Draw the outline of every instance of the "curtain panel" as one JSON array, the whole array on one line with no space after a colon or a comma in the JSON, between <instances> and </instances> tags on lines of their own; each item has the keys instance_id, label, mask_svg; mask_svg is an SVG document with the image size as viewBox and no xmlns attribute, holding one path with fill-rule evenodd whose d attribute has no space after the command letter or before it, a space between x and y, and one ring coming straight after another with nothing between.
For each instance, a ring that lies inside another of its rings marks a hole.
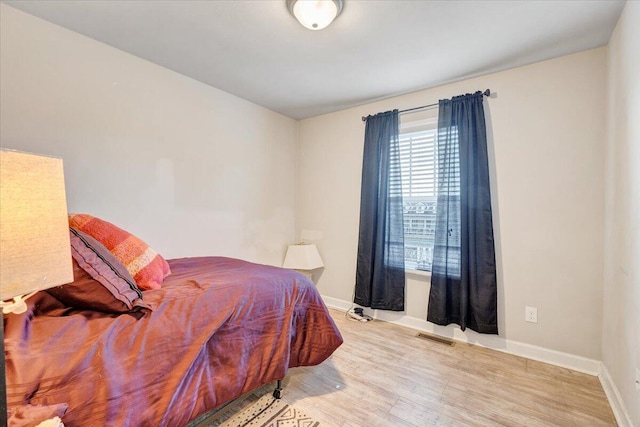
<instances>
[{"instance_id":1,"label":"curtain panel","mask_svg":"<svg viewBox=\"0 0 640 427\"><path fill-rule=\"evenodd\" d=\"M482 92L439 101L437 186L438 190L434 252L427 320L438 325L458 324L464 330L468 327L480 333L497 334L497 282L489 176L486 130Z\"/></svg>"},{"instance_id":2,"label":"curtain panel","mask_svg":"<svg viewBox=\"0 0 640 427\"><path fill-rule=\"evenodd\" d=\"M354 303L370 308L397 311L404 311L405 277L402 187L398 137L399 131L398 110L368 116L366 121L363 162L359 235Z\"/></svg>"}]
</instances>

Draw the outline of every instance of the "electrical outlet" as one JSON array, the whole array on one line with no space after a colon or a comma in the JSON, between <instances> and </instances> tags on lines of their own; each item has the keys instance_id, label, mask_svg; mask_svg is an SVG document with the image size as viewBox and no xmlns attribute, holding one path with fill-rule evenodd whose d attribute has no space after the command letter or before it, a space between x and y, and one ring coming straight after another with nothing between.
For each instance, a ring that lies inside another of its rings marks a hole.
<instances>
[{"instance_id":1,"label":"electrical outlet","mask_svg":"<svg viewBox=\"0 0 640 427\"><path fill-rule=\"evenodd\" d=\"M639 391L640 391L640 369L636 369L635 384L636 390Z\"/></svg>"},{"instance_id":2,"label":"electrical outlet","mask_svg":"<svg viewBox=\"0 0 640 427\"><path fill-rule=\"evenodd\" d=\"M536 323L538 322L537 317L537 308L533 307L527 307L529 306L525 307L525 321L529 322Z\"/></svg>"}]
</instances>

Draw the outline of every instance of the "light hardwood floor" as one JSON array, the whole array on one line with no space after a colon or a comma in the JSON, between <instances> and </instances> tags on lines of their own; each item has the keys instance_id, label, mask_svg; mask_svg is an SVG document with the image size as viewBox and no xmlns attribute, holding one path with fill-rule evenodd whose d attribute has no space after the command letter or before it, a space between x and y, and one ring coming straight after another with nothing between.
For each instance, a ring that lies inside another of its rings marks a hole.
<instances>
[{"instance_id":1,"label":"light hardwood floor","mask_svg":"<svg viewBox=\"0 0 640 427\"><path fill-rule=\"evenodd\" d=\"M615 419L599 381L596 377L484 348L456 342L453 347L417 338L417 331L380 321L365 323L347 320L342 312L331 310L332 314L346 341L329 359L319 366L291 369L285 379L283 399L318 420L324 426L498 426L616 426Z\"/></svg>"}]
</instances>

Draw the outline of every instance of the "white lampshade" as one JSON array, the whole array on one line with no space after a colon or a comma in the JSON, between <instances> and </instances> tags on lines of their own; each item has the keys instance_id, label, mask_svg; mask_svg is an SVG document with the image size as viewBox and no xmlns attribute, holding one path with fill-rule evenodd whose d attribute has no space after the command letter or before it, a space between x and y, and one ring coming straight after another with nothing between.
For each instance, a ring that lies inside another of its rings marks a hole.
<instances>
[{"instance_id":1,"label":"white lampshade","mask_svg":"<svg viewBox=\"0 0 640 427\"><path fill-rule=\"evenodd\" d=\"M339 15L342 10L343 4L343 0L286 0L290 11L303 26L311 30L320 30L326 28Z\"/></svg>"},{"instance_id":2,"label":"white lampshade","mask_svg":"<svg viewBox=\"0 0 640 427\"><path fill-rule=\"evenodd\" d=\"M0 301L16 297L40 290L72 282L73 276L62 159L42 156L3 149L0 152Z\"/></svg>"},{"instance_id":3,"label":"white lampshade","mask_svg":"<svg viewBox=\"0 0 640 427\"><path fill-rule=\"evenodd\" d=\"M288 248L283 266L285 268L300 270L313 270L324 266L323 262L319 254L315 244L299 244L297 245L290 245Z\"/></svg>"}]
</instances>

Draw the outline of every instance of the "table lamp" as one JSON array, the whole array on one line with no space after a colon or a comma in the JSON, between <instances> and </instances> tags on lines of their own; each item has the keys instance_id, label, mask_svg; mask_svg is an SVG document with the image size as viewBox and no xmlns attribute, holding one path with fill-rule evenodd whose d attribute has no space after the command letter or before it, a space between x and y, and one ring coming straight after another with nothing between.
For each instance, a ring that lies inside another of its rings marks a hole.
<instances>
[{"instance_id":1,"label":"table lamp","mask_svg":"<svg viewBox=\"0 0 640 427\"><path fill-rule=\"evenodd\" d=\"M27 308L25 300L40 290L72 282L73 276L62 159L25 153L0 148L0 304L3 314L25 312ZM0 326L0 352L2 356L0 363L0 426L7 416L4 349L4 320Z\"/></svg>"},{"instance_id":2,"label":"table lamp","mask_svg":"<svg viewBox=\"0 0 640 427\"><path fill-rule=\"evenodd\" d=\"M315 244L309 244L299 243L301 244L290 245L287 250L283 266L285 268L293 269L302 273L311 279L312 275L312 270L319 268L324 267L323 262L319 254Z\"/></svg>"}]
</instances>

